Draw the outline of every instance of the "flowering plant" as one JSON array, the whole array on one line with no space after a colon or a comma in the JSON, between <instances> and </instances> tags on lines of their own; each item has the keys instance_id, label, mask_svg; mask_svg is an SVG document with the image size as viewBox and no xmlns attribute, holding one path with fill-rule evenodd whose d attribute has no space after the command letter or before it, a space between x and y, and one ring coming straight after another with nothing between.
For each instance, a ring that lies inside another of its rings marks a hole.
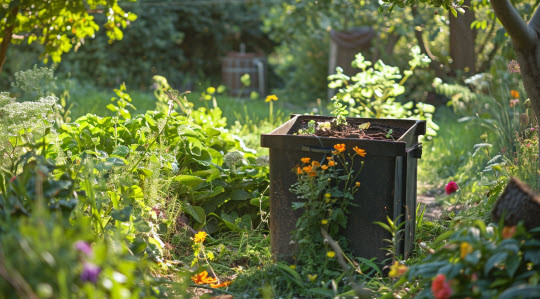
<instances>
[{"instance_id":1,"label":"flowering plant","mask_svg":"<svg viewBox=\"0 0 540 299\"><path fill-rule=\"evenodd\" d=\"M537 239L540 235L540 229L534 229L528 232L521 226L514 226L494 225L486 226L482 221L477 221L474 226L464 227L455 232L449 231L441 235L429 246L423 246L423 249L432 254L423 261L410 267L408 271L396 285L400 285L408 281L420 280L416 290L423 290L418 293L412 292L408 295L420 298L465 298L516 298L521 296L526 297L532 294L540 294L540 286L538 282L540 277L540 243ZM430 247L441 246L436 252Z\"/></svg>"},{"instance_id":2,"label":"flowering plant","mask_svg":"<svg viewBox=\"0 0 540 299\"><path fill-rule=\"evenodd\" d=\"M295 231L292 238L298 245L298 254L297 259L303 261L306 267L319 271L321 267L316 266L319 262L334 258L336 254L328 245L321 234L321 229L327 231L333 239L338 239L337 234L340 228L344 228L347 223L347 212L352 204L354 193L360 188L358 165L361 170L365 162L358 160L366 156L365 150L356 147L348 151L345 144L335 144L331 155L319 161L304 156L294 170L298 177L298 181L291 187L291 191L298 195L299 201L293 203L293 209L303 209L303 213L297 222ZM326 255L326 259L320 258Z\"/></svg>"}]
</instances>

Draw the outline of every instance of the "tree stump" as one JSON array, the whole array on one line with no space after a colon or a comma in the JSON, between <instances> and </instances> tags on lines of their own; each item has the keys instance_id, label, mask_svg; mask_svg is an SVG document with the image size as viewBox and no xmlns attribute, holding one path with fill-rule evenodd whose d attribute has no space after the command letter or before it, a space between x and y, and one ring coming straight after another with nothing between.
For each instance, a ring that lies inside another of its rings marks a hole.
<instances>
[{"instance_id":1,"label":"tree stump","mask_svg":"<svg viewBox=\"0 0 540 299\"><path fill-rule=\"evenodd\" d=\"M511 178L510 181L496 203L492 212L492 220L497 223L500 221L501 217L505 217L503 221L505 226L516 226L521 220L527 229L531 229L540 226L540 196L530 189L527 185L516 178Z\"/></svg>"}]
</instances>

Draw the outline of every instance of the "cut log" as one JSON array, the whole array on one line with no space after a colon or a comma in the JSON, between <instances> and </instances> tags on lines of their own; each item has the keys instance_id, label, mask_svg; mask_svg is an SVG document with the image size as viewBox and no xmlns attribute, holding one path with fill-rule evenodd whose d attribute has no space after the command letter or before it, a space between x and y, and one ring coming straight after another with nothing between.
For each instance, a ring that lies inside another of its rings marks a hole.
<instances>
[{"instance_id":1,"label":"cut log","mask_svg":"<svg viewBox=\"0 0 540 299\"><path fill-rule=\"evenodd\" d=\"M505 226L514 226L523 221L524 226L528 229L534 228L540 226L540 196L530 189L527 185L516 178L511 178L510 181L496 203L492 212L492 218L493 222L498 223L503 216L504 218L503 222Z\"/></svg>"}]
</instances>

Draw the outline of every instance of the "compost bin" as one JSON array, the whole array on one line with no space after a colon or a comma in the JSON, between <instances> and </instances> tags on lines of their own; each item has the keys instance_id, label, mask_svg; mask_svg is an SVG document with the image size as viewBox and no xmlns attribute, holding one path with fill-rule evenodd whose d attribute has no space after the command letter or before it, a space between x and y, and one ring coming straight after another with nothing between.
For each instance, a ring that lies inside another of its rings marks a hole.
<instances>
[{"instance_id":1,"label":"compost bin","mask_svg":"<svg viewBox=\"0 0 540 299\"><path fill-rule=\"evenodd\" d=\"M421 146L418 142L418 137L425 134L426 126L425 121L394 119L348 118L347 123L363 123L368 122L392 128L400 132L400 136L394 140L373 140L354 138L337 138L308 135L295 135L299 128L311 120L318 122L331 121L334 117L302 115L293 115L291 119L270 133L261 135L261 146L269 148L270 170L270 226L271 246L274 256L279 259L288 259L294 255L295 246L291 239L296 223L302 211L292 209L292 203L298 201L297 196L289 190L298 178L293 170L302 157L309 157L313 160L323 161L332 152L334 144L343 143L349 149L357 146L366 151L365 163L359 178L361 185L353 198L356 206L352 206L348 215L347 228L342 232L349 242L349 248L355 257L374 258L381 264L387 257L385 249L389 244L383 239L391 239L391 234L373 222L387 222L386 216L397 220L397 226L405 220L404 231L400 236L397 248L397 254L407 257L414 247L417 181L417 159L421 157Z\"/></svg>"}]
</instances>

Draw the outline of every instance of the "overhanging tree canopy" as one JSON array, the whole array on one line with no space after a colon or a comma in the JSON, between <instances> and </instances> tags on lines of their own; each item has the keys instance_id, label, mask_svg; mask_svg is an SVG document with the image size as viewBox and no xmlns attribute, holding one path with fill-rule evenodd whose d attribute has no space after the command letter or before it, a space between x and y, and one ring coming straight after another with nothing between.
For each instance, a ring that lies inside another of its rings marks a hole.
<instances>
[{"instance_id":1,"label":"overhanging tree canopy","mask_svg":"<svg viewBox=\"0 0 540 299\"><path fill-rule=\"evenodd\" d=\"M38 42L44 46L43 58L47 61L49 57L54 62L59 62L62 54L70 51L73 47L77 48L83 44L86 38L93 37L99 26L95 21L92 14L101 13L107 15L107 22L103 25L110 41L122 39L123 35L121 29L125 27L137 17L133 14L125 11L118 5L118 0L47 0L43 1L21 0L0 0L0 73L5 61L8 48L10 44L18 44L24 42L30 43Z\"/></svg>"}]
</instances>

